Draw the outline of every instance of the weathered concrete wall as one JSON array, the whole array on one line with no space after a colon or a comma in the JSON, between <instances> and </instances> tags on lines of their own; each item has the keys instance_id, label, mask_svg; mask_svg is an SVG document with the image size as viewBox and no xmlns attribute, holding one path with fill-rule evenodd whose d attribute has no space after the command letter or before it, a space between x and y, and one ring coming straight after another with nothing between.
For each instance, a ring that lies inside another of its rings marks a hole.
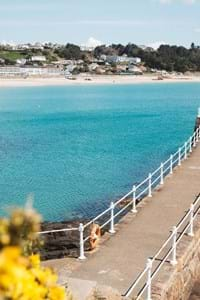
<instances>
[{"instance_id":1,"label":"weathered concrete wall","mask_svg":"<svg viewBox=\"0 0 200 300\"><path fill-rule=\"evenodd\" d=\"M188 300L193 288L194 284L200 280L200 216L195 223L194 230L195 234L193 238L186 236L180 242L177 248L177 252L178 264L174 267L169 264L164 265L155 282L152 288L152 300Z\"/></svg>"}]
</instances>

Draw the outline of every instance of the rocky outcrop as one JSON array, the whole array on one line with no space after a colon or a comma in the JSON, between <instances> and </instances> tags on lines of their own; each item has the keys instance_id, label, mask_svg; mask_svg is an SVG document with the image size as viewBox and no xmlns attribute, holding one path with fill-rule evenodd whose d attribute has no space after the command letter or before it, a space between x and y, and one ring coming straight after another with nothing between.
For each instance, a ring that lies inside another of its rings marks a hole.
<instances>
[{"instance_id":1,"label":"rocky outcrop","mask_svg":"<svg viewBox=\"0 0 200 300\"><path fill-rule=\"evenodd\" d=\"M79 231L77 230L75 231L71 231L61 232L42 234L41 237L42 241L42 245L40 251L41 256L42 260L45 260L66 257L66 256L73 257L78 257L79 255ZM78 228L79 226L79 222L81 221L64 221L62 222L46 222L41 225L41 231L45 231L61 229L72 228ZM90 245L86 245L87 248ZM84 233L87 234L87 232Z\"/></svg>"},{"instance_id":2,"label":"rocky outcrop","mask_svg":"<svg viewBox=\"0 0 200 300\"><path fill-rule=\"evenodd\" d=\"M41 231L47 231L63 229L72 228L77 228L77 230L70 231L54 232L49 233L41 234L41 239L42 243L40 250L41 259L43 260L55 259L67 257L72 257L76 258L79 257L80 246L79 244L80 238L80 234L78 230L80 223L86 223L86 221L80 220L75 221L51 222L46 222L42 223L41 227ZM84 229L84 237L89 236L91 231L91 225ZM85 251L91 251L90 245L88 240L84 244ZM101 235L103 235L109 230L109 226L107 226L101 231Z\"/></svg>"}]
</instances>

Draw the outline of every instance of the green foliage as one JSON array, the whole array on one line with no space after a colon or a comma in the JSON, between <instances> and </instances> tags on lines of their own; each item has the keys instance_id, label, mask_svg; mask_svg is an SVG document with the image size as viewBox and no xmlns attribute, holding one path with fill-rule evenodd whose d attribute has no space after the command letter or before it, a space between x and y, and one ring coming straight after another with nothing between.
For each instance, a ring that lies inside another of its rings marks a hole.
<instances>
[{"instance_id":1,"label":"green foliage","mask_svg":"<svg viewBox=\"0 0 200 300\"><path fill-rule=\"evenodd\" d=\"M45 56L47 60L47 62L51 62L57 60L58 58L58 57L54 52L53 50L45 49L46 50L30 49L20 51L10 50L0 49L0 58L4 59L6 65L11 65L15 64L17 59L29 59L33 56Z\"/></svg>"},{"instance_id":2,"label":"green foliage","mask_svg":"<svg viewBox=\"0 0 200 300\"><path fill-rule=\"evenodd\" d=\"M80 47L72 44L67 44L67 45L63 47L59 47L61 48L55 50L55 52L59 57L69 60L76 59L76 60L81 58L81 52Z\"/></svg>"},{"instance_id":3,"label":"green foliage","mask_svg":"<svg viewBox=\"0 0 200 300\"><path fill-rule=\"evenodd\" d=\"M175 71L180 72L192 71L193 72L200 71L200 48L193 43L191 45L190 50L182 46L177 46L161 45L157 51L156 51L151 48L147 48L144 50L136 45L130 43L126 45L118 44L113 44L109 46L104 45L96 47L93 52L81 51L80 47L73 44L69 44L55 48L49 43L43 49L27 49L19 51L12 50L4 47L0 47L0 58L4 59L6 65L12 65L16 63L16 60L22 58L29 59L33 56L38 56L42 55L46 57L47 63L61 59L74 60L82 59L87 64L91 63L94 58L98 58L102 55L126 55L130 57L139 57L147 68L148 69L152 69L165 70L171 72ZM79 71L84 72L88 70L86 65ZM78 68L73 73L79 73ZM30 61L26 63L32 65Z\"/></svg>"},{"instance_id":4,"label":"green foliage","mask_svg":"<svg viewBox=\"0 0 200 300\"><path fill-rule=\"evenodd\" d=\"M100 57L100 55L116 55L118 54L118 50L116 49L115 49L114 45L108 46L108 47L104 45L100 46L99 46L95 48L94 52L94 56L96 57Z\"/></svg>"},{"instance_id":5,"label":"green foliage","mask_svg":"<svg viewBox=\"0 0 200 300\"><path fill-rule=\"evenodd\" d=\"M24 56L23 54L17 51L13 51L9 50L9 51L4 50L0 50L0 58L4 59L7 63L7 64L11 64L15 63L16 60L19 59L23 58Z\"/></svg>"},{"instance_id":6,"label":"green foliage","mask_svg":"<svg viewBox=\"0 0 200 300\"><path fill-rule=\"evenodd\" d=\"M13 211L10 216L10 219L4 218L0 218L0 251L6 246L20 246L21 249L23 249L23 255L29 255L36 251L40 248L41 244L38 234L36 232L40 230L40 223L41 219L40 216L31 209L27 210L17 209Z\"/></svg>"},{"instance_id":7,"label":"green foliage","mask_svg":"<svg viewBox=\"0 0 200 300\"><path fill-rule=\"evenodd\" d=\"M108 46L108 47L104 46L100 46L95 49L94 52L95 57L99 57L103 54L108 55L123 55L125 54L130 57L140 57L147 67L160 70L166 70L170 72L175 71L179 72L194 71L200 71L200 48L196 47L193 42L190 49L186 49L185 47L181 46L177 46L161 45L157 51L149 48L149 49L144 50L134 44L129 44L125 46L121 45L122 44Z\"/></svg>"}]
</instances>

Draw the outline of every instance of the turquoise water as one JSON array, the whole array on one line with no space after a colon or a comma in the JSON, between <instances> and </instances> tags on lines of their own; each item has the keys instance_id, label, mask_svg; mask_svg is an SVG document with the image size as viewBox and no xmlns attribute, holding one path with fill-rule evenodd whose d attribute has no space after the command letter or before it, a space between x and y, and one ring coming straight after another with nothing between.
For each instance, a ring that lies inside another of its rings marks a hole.
<instances>
[{"instance_id":1,"label":"turquoise water","mask_svg":"<svg viewBox=\"0 0 200 300\"><path fill-rule=\"evenodd\" d=\"M133 184L138 182L170 155L192 133L198 106L200 105L200 84L195 83L179 84L167 84L86 86L10 88L0 88L0 214L5 215L7 207L18 204L24 205L29 194L34 195L34 205L43 215L45 220L60 220L79 217L91 217L100 211L129 190Z\"/></svg>"}]
</instances>

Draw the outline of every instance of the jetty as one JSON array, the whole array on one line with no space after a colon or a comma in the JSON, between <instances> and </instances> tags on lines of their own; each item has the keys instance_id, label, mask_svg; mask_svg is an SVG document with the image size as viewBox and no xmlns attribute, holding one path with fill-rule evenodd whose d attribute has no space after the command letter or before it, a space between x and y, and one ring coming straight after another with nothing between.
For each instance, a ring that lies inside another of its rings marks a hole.
<instances>
[{"instance_id":1,"label":"jetty","mask_svg":"<svg viewBox=\"0 0 200 300\"><path fill-rule=\"evenodd\" d=\"M183 239L186 234L191 240L194 235L194 227L199 217L198 213L200 206L200 149L199 145L200 135L200 110L199 112L194 133L177 152L170 156L168 160L160 165L159 168L147 176L145 180L137 186L133 186L132 190L120 200L115 203L111 203L110 207L100 215L86 224L80 224L78 229L80 234L80 252L79 259L64 258L43 263L52 267L59 273L59 280L61 284L67 283L74 295L75 299L84 300L99 286L107 287L119 294L123 298L152 300L152 294L152 286L154 277L158 276L160 268L164 265L170 265L171 268L175 268L178 260L177 251L179 240ZM106 214L108 214L108 219L103 218L103 223L100 223L101 227L109 226L109 231L101 240L97 249L91 252L87 251L84 246L89 237L84 235L84 231L86 227L98 222ZM119 221L115 223L116 218L119 217L120 213L125 213ZM121 208L120 203L125 203Z\"/></svg>"}]
</instances>

